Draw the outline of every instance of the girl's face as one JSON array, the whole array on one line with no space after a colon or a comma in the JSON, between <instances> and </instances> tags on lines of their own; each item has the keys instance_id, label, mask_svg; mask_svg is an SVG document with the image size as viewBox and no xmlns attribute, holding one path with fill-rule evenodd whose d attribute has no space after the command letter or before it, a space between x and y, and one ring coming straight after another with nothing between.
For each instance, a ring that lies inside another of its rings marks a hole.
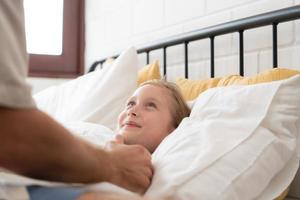
<instances>
[{"instance_id":1,"label":"girl's face","mask_svg":"<svg viewBox=\"0 0 300 200\"><path fill-rule=\"evenodd\" d=\"M139 144L145 147L152 153L164 138L175 129L172 125L172 118L170 109L171 105L171 97L168 93L168 90L157 86L149 85L144 85L136 90L132 96L128 99L127 104L125 108L120 114L118 120L118 134L123 135L125 144Z\"/></svg>"}]
</instances>

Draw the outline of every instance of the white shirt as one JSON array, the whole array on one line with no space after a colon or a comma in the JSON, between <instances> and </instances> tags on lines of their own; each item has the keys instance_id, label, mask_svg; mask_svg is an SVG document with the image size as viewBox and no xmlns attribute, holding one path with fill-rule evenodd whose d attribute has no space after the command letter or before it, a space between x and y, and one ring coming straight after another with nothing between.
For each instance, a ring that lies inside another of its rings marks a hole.
<instances>
[{"instance_id":1,"label":"white shirt","mask_svg":"<svg viewBox=\"0 0 300 200\"><path fill-rule=\"evenodd\" d=\"M0 55L0 106L15 108L28 108L36 106L31 95L31 88L26 82L28 59L28 55L26 52L26 46L24 22L23 0L0 0L0 42L1 46Z\"/></svg>"}]
</instances>

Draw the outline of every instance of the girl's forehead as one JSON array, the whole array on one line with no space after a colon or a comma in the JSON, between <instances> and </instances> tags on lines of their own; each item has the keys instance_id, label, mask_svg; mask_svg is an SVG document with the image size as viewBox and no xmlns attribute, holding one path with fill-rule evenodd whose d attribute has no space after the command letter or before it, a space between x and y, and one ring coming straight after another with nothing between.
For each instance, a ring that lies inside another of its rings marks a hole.
<instances>
[{"instance_id":1,"label":"girl's forehead","mask_svg":"<svg viewBox=\"0 0 300 200\"><path fill-rule=\"evenodd\" d=\"M168 89L162 86L148 84L142 86L137 89L136 90L133 95L128 99L131 100L144 102L142 101L154 101L163 108L163 110L170 112L173 109L174 103L172 103L174 100L172 96L172 92Z\"/></svg>"},{"instance_id":2,"label":"girl's forehead","mask_svg":"<svg viewBox=\"0 0 300 200\"><path fill-rule=\"evenodd\" d=\"M146 97L158 99L164 98L163 99L167 98L165 97L170 95L169 94L166 88L160 87L161 86L152 85L148 84L150 85L144 85L140 87L137 89L136 90L132 96L133 97Z\"/></svg>"}]
</instances>

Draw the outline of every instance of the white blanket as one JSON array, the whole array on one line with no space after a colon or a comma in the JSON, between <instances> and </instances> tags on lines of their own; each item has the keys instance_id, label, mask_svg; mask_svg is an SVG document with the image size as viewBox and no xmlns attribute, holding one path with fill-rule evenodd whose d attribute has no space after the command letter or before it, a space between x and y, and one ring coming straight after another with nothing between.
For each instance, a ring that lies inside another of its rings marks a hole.
<instances>
[{"instance_id":1,"label":"white blanket","mask_svg":"<svg viewBox=\"0 0 300 200\"><path fill-rule=\"evenodd\" d=\"M231 200L274 199L291 183L299 165L300 106L300 76L296 76L287 80L249 86L234 86L209 90L199 96L192 110L191 116L183 121L178 128L163 141L153 155L153 163L155 167L155 174L153 178L151 187L147 191L146 196L154 198L167 197L173 200L196 200L200 199L211 200Z\"/></svg>"},{"instance_id":2,"label":"white blanket","mask_svg":"<svg viewBox=\"0 0 300 200\"><path fill-rule=\"evenodd\" d=\"M66 184L62 183L45 181L34 179L29 178L15 174L3 169L0 169L0 199L13 200L30 200L25 186L31 185L50 186L78 186L86 188L87 191L107 191L124 193L129 194L134 194L129 191L112 184L108 183L91 184L87 185L73 184ZM112 140L114 136L114 132L108 128L101 125L84 122L71 122L64 125L74 134L90 142L99 146L103 146L108 141Z\"/></svg>"},{"instance_id":3,"label":"white blanket","mask_svg":"<svg viewBox=\"0 0 300 200\"><path fill-rule=\"evenodd\" d=\"M169 197L173 200L196 200L200 199L211 200L229 200L274 199L290 184L299 166L300 105L300 76L296 76L287 80L250 86L237 86L213 89L206 92L199 96L192 110L191 116L185 119L176 130L164 139L152 156L155 173L150 187L146 193L146 197L157 199L164 197ZM80 128L82 137L92 138L93 143L98 140L94 139L104 137L98 141L98 145L114 134L110 131L103 127L100 131L97 125L91 125L91 128ZM32 184L32 180L3 176L3 172L0 176L0 183L6 187L7 191L6 195L11 193L10 187L14 186L14 191L22 193L22 185ZM110 184L106 189L116 192L128 192ZM57 184L59 183L40 182L38 184ZM80 129L73 124L69 124L75 129ZM88 133L92 129L96 135ZM101 137L97 135L102 132ZM106 134L108 130L111 134Z\"/></svg>"}]
</instances>

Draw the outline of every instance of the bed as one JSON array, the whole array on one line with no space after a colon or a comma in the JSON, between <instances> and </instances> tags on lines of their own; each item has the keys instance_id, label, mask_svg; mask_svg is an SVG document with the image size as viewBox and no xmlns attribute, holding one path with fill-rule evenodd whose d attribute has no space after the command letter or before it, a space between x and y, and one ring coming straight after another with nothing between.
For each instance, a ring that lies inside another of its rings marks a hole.
<instances>
[{"instance_id":1,"label":"bed","mask_svg":"<svg viewBox=\"0 0 300 200\"><path fill-rule=\"evenodd\" d=\"M162 62L162 69L161 69L163 76L168 77L168 59L167 61L168 48L177 45L182 45L184 49L184 63L182 63L184 70L184 78L189 79L189 44L195 41L205 39L209 39L210 43L210 61L210 78L215 78L215 39L219 36L231 33L235 33L238 34L239 42L239 68L237 73L241 76L243 76L245 71L244 66L244 32L248 30L264 26L270 26L272 31L269 36L272 36L272 61L274 69L278 68L278 25L285 22L300 19L300 6L295 6L289 8L262 14L214 26L205 28L168 38L163 39L152 43L140 46L136 49L139 54L144 54L146 59L146 63L150 64L150 52L159 50L161 52ZM288 195L286 199L300 199L300 175L299 171L290 187ZM90 66L89 72L93 71L97 68L102 68L102 67L108 58L118 58L118 53L96 61Z\"/></svg>"},{"instance_id":2,"label":"bed","mask_svg":"<svg viewBox=\"0 0 300 200\"><path fill-rule=\"evenodd\" d=\"M191 102L192 110L190 117L183 120L179 127L162 142L152 156L155 172L151 185L146 193L147 197L154 199L165 197L176 200L205 199L238 199L258 199L262 200L271 199L285 199L293 200L300 199L300 173L296 175L299 165L300 149L298 137L300 133L300 80L299 71L283 68L278 68L278 24L299 19L300 15L300 6L291 7L214 26L171 37L135 48L129 48L120 54L112 55L94 62L87 74L64 84L51 87L39 93L34 96L39 108L45 111L72 131L80 136L100 145L112 136L103 134L102 138L94 135L108 128L114 130L116 123L116 119L127 99L137 87L137 82L164 77L168 78L168 49L173 46L180 45L184 47L184 76L176 81L186 100ZM244 31L263 26L272 26L273 69L251 77L242 77L245 73L244 65ZM226 34L236 32L239 36L239 63L238 74L221 77L217 77L215 69L215 38ZM195 41L209 38L210 44L210 76L204 79L194 80L189 79L190 74L189 65L190 45ZM34 184L49 185L49 183L15 177L10 177L0 174L0 178L3 183L22 185ZM150 63L150 52L160 50L162 57L161 68L158 62ZM145 54L147 66L138 70L138 54ZM100 129L96 124L100 124L105 127ZM117 193L116 187L111 190ZM111 57L114 61L107 59Z\"/></svg>"}]
</instances>

